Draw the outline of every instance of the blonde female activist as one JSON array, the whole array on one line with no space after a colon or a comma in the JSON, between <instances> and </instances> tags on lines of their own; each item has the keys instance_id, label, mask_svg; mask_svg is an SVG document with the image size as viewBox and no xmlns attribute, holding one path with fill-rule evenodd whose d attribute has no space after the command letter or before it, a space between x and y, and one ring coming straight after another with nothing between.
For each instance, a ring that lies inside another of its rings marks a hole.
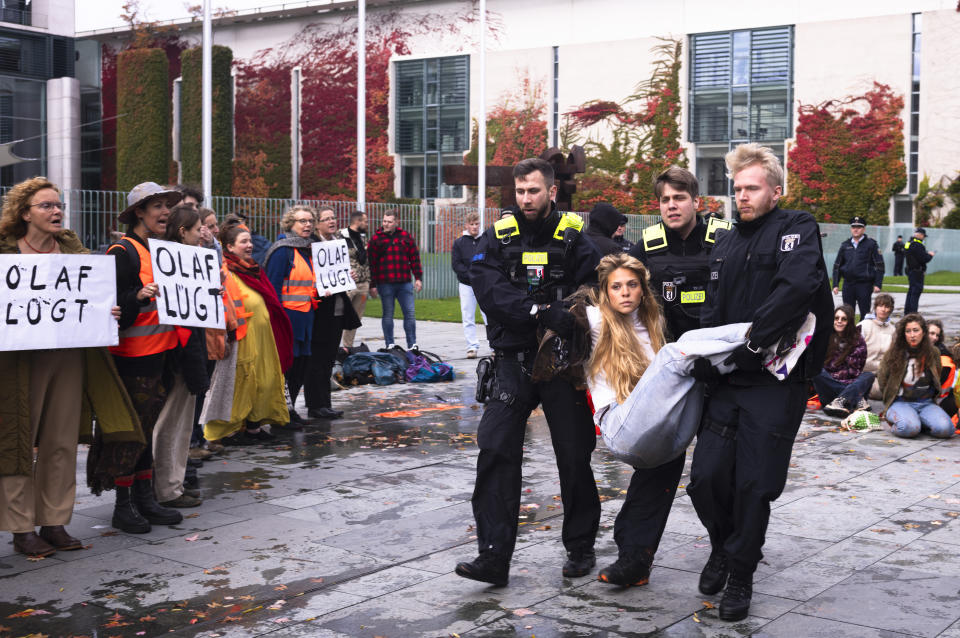
<instances>
[{"instance_id":1,"label":"blonde female activist","mask_svg":"<svg viewBox=\"0 0 960 638\"><path fill-rule=\"evenodd\" d=\"M105 348L31 350L26 342L23 350L0 353L0 449L0 529L12 532L14 550L32 557L49 556L56 551L80 550L83 544L64 529L70 523L75 497L76 464L78 440L92 441L92 414L97 416L97 437L88 459L88 475L95 493L118 476L129 472L145 443L137 416ZM56 255L89 253L74 232L63 228L65 209L58 187L41 176L17 184L5 195L0 223L0 255ZM114 317L119 317L120 309L114 306Z\"/></svg>"}]
</instances>

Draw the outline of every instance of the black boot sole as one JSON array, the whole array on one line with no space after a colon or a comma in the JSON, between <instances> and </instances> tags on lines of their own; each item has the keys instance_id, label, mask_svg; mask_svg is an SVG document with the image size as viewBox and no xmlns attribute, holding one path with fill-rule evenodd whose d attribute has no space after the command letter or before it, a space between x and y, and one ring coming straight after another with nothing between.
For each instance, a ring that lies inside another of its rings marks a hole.
<instances>
[{"instance_id":1,"label":"black boot sole","mask_svg":"<svg viewBox=\"0 0 960 638\"><path fill-rule=\"evenodd\" d=\"M649 576L642 577L635 581L631 581L622 579L618 579L603 571L601 571L598 576L598 580L602 582L621 587L642 586L649 583Z\"/></svg>"},{"instance_id":2,"label":"black boot sole","mask_svg":"<svg viewBox=\"0 0 960 638\"><path fill-rule=\"evenodd\" d=\"M137 534L149 533L152 530L151 525L148 521L144 524L127 525L123 524L115 518L111 522L111 526L126 533Z\"/></svg>"},{"instance_id":3,"label":"black boot sole","mask_svg":"<svg viewBox=\"0 0 960 638\"><path fill-rule=\"evenodd\" d=\"M500 578L474 572L471 568L461 563L456 566L455 573L459 576L476 581L488 583L499 587L507 586L509 580L508 576Z\"/></svg>"},{"instance_id":4,"label":"black boot sole","mask_svg":"<svg viewBox=\"0 0 960 638\"><path fill-rule=\"evenodd\" d=\"M749 614L749 605L746 609L729 612L721 607L719 613L719 619L726 621L738 621L746 618Z\"/></svg>"}]
</instances>

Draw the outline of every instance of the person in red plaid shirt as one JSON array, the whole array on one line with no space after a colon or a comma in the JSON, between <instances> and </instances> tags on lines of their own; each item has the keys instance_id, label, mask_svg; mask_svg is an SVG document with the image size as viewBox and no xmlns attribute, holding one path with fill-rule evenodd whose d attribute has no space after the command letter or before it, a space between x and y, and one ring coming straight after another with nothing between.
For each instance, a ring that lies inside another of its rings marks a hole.
<instances>
[{"instance_id":1,"label":"person in red plaid shirt","mask_svg":"<svg viewBox=\"0 0 960 638\"><path fill-rule=\"evenodd\" d=\"M418 248L413 237L399 226L396 211L389 211L383 215L382 226L373 236L367 247L371 276L370 296L375 298L379 294L382 306L382 328L386 347L394 345L393 315L395 298L400 304L407 347L412 350L417 350L414 293L422 290L422 271Z\"/></svg>"}]
</instances>

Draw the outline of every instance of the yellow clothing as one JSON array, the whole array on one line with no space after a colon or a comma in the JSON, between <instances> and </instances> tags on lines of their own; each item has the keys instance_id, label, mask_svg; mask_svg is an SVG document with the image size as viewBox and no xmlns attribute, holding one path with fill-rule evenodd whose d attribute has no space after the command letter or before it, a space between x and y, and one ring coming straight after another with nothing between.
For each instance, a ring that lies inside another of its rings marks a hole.
<instances>
[{"instance_id":1,"label":"yellow clothing","mask_svg":"<svg viewBox=\"0 0 960 638\"><path fill-rule=\"evenodd\" d=\"M287 424L290 420L284 392L284 378L270 322L268 309L261 295L249 287L238 277L231 273L244 296L244 305L247 313L253 313L247 320L247 335L238 342L236 373L230 422L220 421L210 421L204 425L204 435L207 440L217 440L230 435L242 429L246 421L253 423Z\"/></svg>"}]
</instances>

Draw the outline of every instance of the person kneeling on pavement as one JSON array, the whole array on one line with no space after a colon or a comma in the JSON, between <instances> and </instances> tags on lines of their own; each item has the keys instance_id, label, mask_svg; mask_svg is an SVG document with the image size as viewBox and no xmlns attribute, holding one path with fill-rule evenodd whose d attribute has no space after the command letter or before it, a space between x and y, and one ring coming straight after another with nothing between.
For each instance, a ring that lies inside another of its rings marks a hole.
<instances>
[{"instance_id":1,"label":"person kneeling on pavement","mask_svg":"<svg viewBox=\"0 0 960 638\"><path fill-rule=\"evenodd\" d=\"M875 377L875 373L863 371L867 355L867 347L865 341L854 324L854 309L850 306L844 303L835 310L833 327L823 368L812 380L818 394L825 413L831 416L843 418L855 410L869 410L870 406L865 397L869 392Z\"/></svg>"}]
</instances>

